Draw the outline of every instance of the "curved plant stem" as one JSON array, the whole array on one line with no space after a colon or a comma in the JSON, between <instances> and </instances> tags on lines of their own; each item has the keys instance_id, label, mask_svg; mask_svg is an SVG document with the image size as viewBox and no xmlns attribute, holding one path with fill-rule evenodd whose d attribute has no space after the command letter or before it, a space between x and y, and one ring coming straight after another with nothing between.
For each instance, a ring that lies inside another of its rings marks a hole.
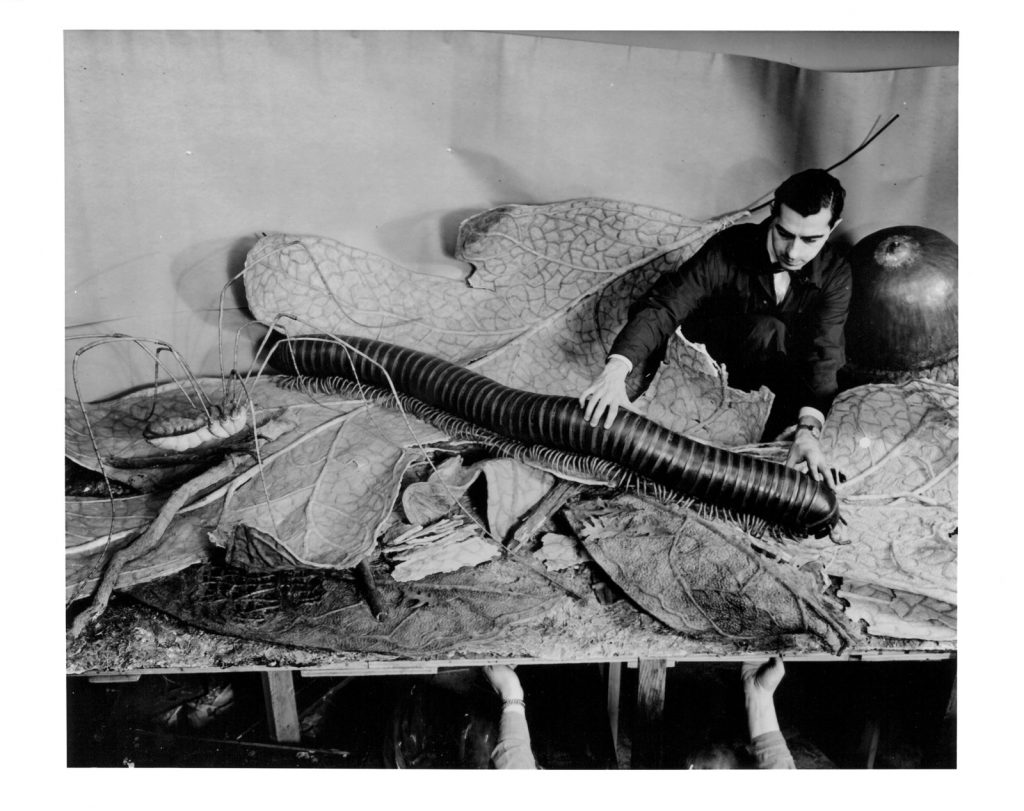
<instances>
[{"instance_id":1,"label":"curved plant stem","mask_svg":"<svg viewBox=\"0 0 1024 811\"><path fill-rule=\"evenodd\" d=\"M114 553L104 570L102 577L94 592L91 604L77 615L72 623L71 634L76 637L104 612L124 566L146 553L158 547L167 529L174 518L189 501L205 489L232 475L238 467L247 457L240 454L234 454L227 457L219 464L187 482L173 492L144 532L130 544Z\"/></svg>"}]
</instances>

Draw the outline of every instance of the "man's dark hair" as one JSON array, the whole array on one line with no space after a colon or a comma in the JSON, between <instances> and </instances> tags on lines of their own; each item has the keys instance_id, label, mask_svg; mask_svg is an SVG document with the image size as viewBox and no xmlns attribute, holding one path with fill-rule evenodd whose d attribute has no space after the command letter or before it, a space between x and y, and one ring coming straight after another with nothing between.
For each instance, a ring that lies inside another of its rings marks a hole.
<instances>
[{"instance_id":1,"label":"man's dark hair","mask_svg":"<svg viewBox=\"0 0 1024 811\"><path fill-rule=\"evenodd\" d=\"M772 206L772 215L777 216L780 204L784 204L802 216L806 217L816 214L823 208L827 207L831 209L830 226L834 225L841 215L845 198L845 190L837 179L823 169L808 169L793 175L787 179L777 188Z\"/></svg>"}]
</instances>

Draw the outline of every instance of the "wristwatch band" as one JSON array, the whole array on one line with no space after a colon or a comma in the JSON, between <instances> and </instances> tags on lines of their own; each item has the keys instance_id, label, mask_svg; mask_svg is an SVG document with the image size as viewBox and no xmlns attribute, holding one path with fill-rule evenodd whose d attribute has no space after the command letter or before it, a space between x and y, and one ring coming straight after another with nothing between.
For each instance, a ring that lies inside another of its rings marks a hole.
<instances>
[{"instance_id":1,"label":"wristwatch band","mask_svg":"<svg viewBox=\"0 0 1024 811\"><path fill-rule=\"evenodd\" d=\"M821 428L816 423L810 422L799 422L796 429L797 431L804 430L810 431L813 437L820 440L821 432Z\"/></svg>"},{"instance_id":2,"label":"wristwatch band","mask_svg":"<svg viewBox=\"0 0 1024 811\"><path fill-rule=\"evenodd\" d=\"M511 698L509 699L505 699L502 704L502 708L504 709L511 706L519 706L525 708L525 703L524 699L516 698Z\"/></svg>"}]
</instances>

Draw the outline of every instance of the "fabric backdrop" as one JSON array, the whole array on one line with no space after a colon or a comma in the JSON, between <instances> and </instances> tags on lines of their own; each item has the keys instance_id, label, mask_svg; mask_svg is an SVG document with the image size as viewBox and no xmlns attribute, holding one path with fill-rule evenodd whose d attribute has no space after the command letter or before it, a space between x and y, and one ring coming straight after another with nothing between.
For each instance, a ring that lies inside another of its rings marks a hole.
<instances>
[{"instance_id":1,"label":"fabric backdrop","mask_svg":"<svg viewBox=\"0 0 1024 811\"><path fill-rule=\"evenodd\" d=\"M460 220L503 203L541 203L586 196L629 200L701 218L747 207L796 170L835 162L859 145L873 125L897 113L901 117L881 138L836 172L850 194L838 239L849 244L879 228L900 224L924 225L957 239L957 68L951 67L851 73L820 72L757 59L506 34L459 32L66 31L66 324L69 337L116 332L169 341L198 373L217 372L218 296L261 231L327 235L425 273L462 276L470 269L451 257ZM153 363L139 350L120 344L90 351L79 359L78 379L87 400L149 381ZM227 298L225 340L247 320L238 286ZM72 355L86 342L76 339L67 345L66 388L71 390Z\"/></svg>"}]
</instances>

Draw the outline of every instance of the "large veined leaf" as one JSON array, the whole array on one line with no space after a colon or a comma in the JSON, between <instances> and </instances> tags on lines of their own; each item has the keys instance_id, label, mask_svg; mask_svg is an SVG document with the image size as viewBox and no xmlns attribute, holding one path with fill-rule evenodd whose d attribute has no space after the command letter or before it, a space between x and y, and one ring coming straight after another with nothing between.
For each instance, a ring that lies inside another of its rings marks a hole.
<instances>
[{"instance_id":1,"label":"large veined leaf","mask_svg":"<svg viewBox=\"0 0 1024 811\"><path fill-rule=\"evenodd\" d=\"M442 432L405 414L371 405L338 417L293 442L291 446L267 461L258 475L254 475L227 495L222 525L242 524L272 537L292 554L298 566L341 568L354 566L373 549L376 533L393 506L403 474L414 461L425 458L424 446L446 439Z\"/></svg>"},{"instance_id":2,"label":"large veined leaf","mask_svg":"<svg viewBox=\"0 0 1024 811\"><path fill-rule=\"evenodd\" d=\"M536 206L507 206L489 210L462 223L456 255L476 268L467 280L451 280L412 272L386 259L325 237L273 234L263 237L249 252L245 282L247 302L255 316L268 325L283 314L296 316L300 321L282 321L280 327L291 334L314 332L366 336L421 349L461 364L484 356L570 307L623 272L655 262L677 261L730 221L702 223L663 210L595 197Z\"/></svg>"},{"instance_id":3,"label":"large veined leaf","mask_svg":"<svg viewBox=\"0 0 1024 811\"><path fill-rule=\"evenodd\" d=\"M817 550L831 575L851 578L864 583L930 597L956 605L958 527L957 508L958 454L958 387L926 380L915 380L902 384L876 384L858 387L842 393L832 406L822 438L823 450L848 479L839 489L845 546L834 546L827 540L807 540L803 545L806 551Z\"/></svg>"},{"instance_id":4,"label":"large veined leaf","mask_svg":"<svg viewBox=\"0 0 1024 811\"><path fill-rule=\"evenodd\" d=\"M156 489L193 471L200 470L203 463L195 458L230 446L226 440L206 443L191 454L169 452L147 441L145 433L147 427L164 418L200 418L195 392L172 382L96 403L81 403L67 397L65 401L65 456L88 470L105 471L110 479L123 482L145 491ZM235 439L242 442L254 439L253 417L266 454L289 441L285 434L305 432L340 414L362 405L358 399L333 397L316 398L280 387L274 378L261 377L246 385L247 395L235 384L228 402L244 404L249 414L246 427ZM224 404L224 383L219 377L197 379L197 384L211 402L219 406ZM169 464L176 458L191 459L179 465Z\"/></svg>"},{"instance_id":5,"label":"large veined leaf","mask_svg":"<svg viewBox=\"0 0 1024 811\"><path fill-rule=\"evenodd\" d=\"M814 634L831 648L852 641L851 632L842 620L841 608L824 595L821 580L810 573L769 559L753 551L744 533L725 523L704 520L684 508L626 495L613 500L582 502L567 512L587 552L636 603L676 631L693 637L718 636L764 645L772 638L792 634Z\"/></svg>"},{"instance_id":6,"label":"large veined leaf","mask_svg":"<svg viewBox=\"0 0 1024 811\"><path fill-rule=\"evenodd\" d=\"M141 494L136 496L120 497L114 499L67 497L65 501L66 535L65 544L67 549L83 546L97 540L115 540L120 537L130 535L143 529L156 515L165 498L154 494Z\"/></svg>"},{"instance_id":7,"label":"large veined leaf","mask_svg":"<svg viewBox=\"0 0 1024 811\"><path fill-rule=\"evenodd\" d=\"M846 546L825 548L819 542L808 542L808 546L820 550L829 574L931 597L955 605L957 601L957 582L958 538L955 512L927 505L841 505L842 515L847 524L842 533L850 542Z\"/></svg>"},{"instance_id":8,"label":"large veined leaf","mask_svg":"<svg viewBox=\"0 0 1024 811\"><path fill-rule=\"evenodd\" d=\"M903 384L877 384L861 386L844 392L836 399L823 432L822 442L832 461L847 476L841 492L846 496L885 496L919 491L933 501L955 509L957 496L958 434L958 387L925 379L916 379Z\"/></svg>"},{"instance_id":9,"label":"large veined leaf","mask_svg":"<svg viewBox=\"0 0 1024 811\"><path fill-rule=\"evenodd\" d=\"M338 573L302 571L257 573L205 566L194 567L171 578L134 588L132 594L138 599L200 627L214 632L269 642L340 651L374 652L389 655L424 656L456 651L464 653L493 651L494 642L511 626L529 620L540 623L544 616L571 601L566 593L526 567L504 560L495 560L476 568L431 576L410 586L394 582L380 566L374 573L385 615L381 622L374 618L354 583Z\"/></svg>"}]
</instances>

